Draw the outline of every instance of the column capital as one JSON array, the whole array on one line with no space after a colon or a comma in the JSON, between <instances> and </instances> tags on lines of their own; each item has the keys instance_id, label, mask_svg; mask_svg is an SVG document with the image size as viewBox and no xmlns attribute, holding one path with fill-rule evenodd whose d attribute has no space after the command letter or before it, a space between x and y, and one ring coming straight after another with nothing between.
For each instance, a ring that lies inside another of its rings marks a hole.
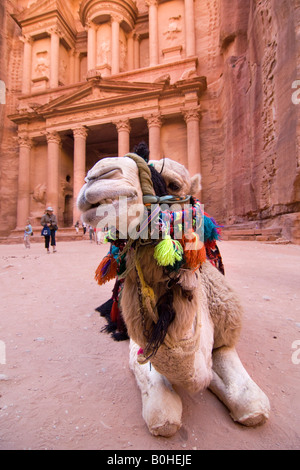
<instances>
[{"instance_id":1,"label":"column capital","mask_svg":"<svg viewBox=\"0 0 300 470\"><path fill-rule=\"evenodd\" d=\"M146 2L145 2L148 7L153 6L158 6L158 0L146 0Z\"/></svg>"},{"instance_id":2,"label":"column capital","mask_svg":"<svg viewBox=\"0 0 300 470\"><path fill-rule=\"evenodd\" d=\"M199 106L185 109L186 108L181 109L181 111L183 115L186 122L187 123L190 121L199 121L201 117L201 109L200 104Z\"/></svg>"},{"instance_id":3,"label":"column capital","mask_svg":"<svg viewBox=\"0 0 300 470\"><path fill-rule=\"evenodd\" d=\"M32 37L29 35L23 35L20 37L20 41L24 43L24 44L26 43L30 45L32 45L34 41Z\"/></svg>"},{"instance_id":4,"label":"column capital","mask_svg":"<svg viewBox=\"0 0 300 470\"><path fill-rule=\"evenodd\" d=\"M120 24L122 22L123 18L120 14L116 13L111 13L111 20L112 22L116 22Z\"/></svg>"},{"instance_id":5,"label":"column capital","mask_svg":"<svg viewBox=\"0 0 300 470\"><path fill-rule=\"evenodd\" d=\"M60 145L61 143L61 138L58 132L56 131L46 131L46 135L47 143L55 143Z\"/></svg>"},{"instance_id":6,"label":"column capital","mask_svg":"<svg viewBox=\"0 0 300 470\"><path fill-rule=\"evenodd\" d=\"M128 132L130 132L131 128L130 124L130 120L126 118L125 118L114 122L115 126L116 125L118 132L124 130Z\"/></svg>"},{"instance_id":7,"label":"column capital","mask_svg":"<svg viewBox=\"0 0 300 470\"><path fill-rule=\"evenodd\" d=\"M134 40L139 42L141 39L141 34L139 33L134 29L133 31L132 29L132 36Z\"/></svg>"},{"instance_id":8,"label":"column capital","mask_svg":"<svg viewBox=\"0 0 300 470\"><path fill-rule=\"evenodd\" d=\"M77 51L76 51L75 47L73 47L70 49L70 53L71 57L75 58L79 56L80 53Z\"/></svg>"},{"instance_id":9,"label":"column capital","mask_svg":"<svg viewBox=\"0 0 300 470\"><path fill-rule=\"evenodd\" d=\"M31 149L33 144L33 142L31 138L26 134L20 134L22 133L18 134L18 143L19 147L25 147Z\"/></svg>"},{"instance_id":10,"label":"column capital","mask_svg":"<svg viewBox=\"0 0 300 470\"><path fill-rule=\"evenodd\" d=\"M85 24L85 30L88 31L90 29L96 29L96 24L89 18L88 18Z\"/></svg>"},{"instance_id":11,"label":"column capital","mask_svg":"<svg viewBox=\"0 0 300 470\"><path fill-rule=\"evenodd\" d=\"M153 127L161 127L162 123L162 118L160 113L155 113L145 116L146 121L147 119L148 128Z\"/></svg>"},{"instance_id":12,"label":"column capital","mask_svg":"<svg viewBox=\"0 0 300 470\"><path fill-rule=\"evenodd\" d=\"M80 126L82 127L79 127L72 129L74 137L75 138L81 138L86 139L86 138L88 134L88 128L84 126Z\"/></svg>"},{"instance_id":13,"label":"column capital","mask_svg":"<svg viewBox=\"0 0 300 470\"><path fill-rule=\"evenodd\" d=\"M56 25L51 27L50 27L48 31L50 33L50 37L52 35L56 35L60 38L64 37L63 36L63 33L61 29Z\"/></svg>"}]
</instances>

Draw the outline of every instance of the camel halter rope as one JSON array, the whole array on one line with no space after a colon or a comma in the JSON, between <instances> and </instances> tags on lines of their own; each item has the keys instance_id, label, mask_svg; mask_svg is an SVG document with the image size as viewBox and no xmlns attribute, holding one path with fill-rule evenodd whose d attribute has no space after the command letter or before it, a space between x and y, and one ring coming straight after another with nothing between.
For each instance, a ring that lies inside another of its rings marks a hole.
<instances>
[{"instance_id":1,"label":"camel halter rope","mask_svg":"<svg viewBox=\"0 0 300 470\"><path fill-rule=\"evenodd\" d=\"M160 317L158 311L158 302L152 288L146 283L140 263L139 247L147 243L155 244L154 257L158 265L164 268L170 273L175 273L167 287L167 292L172 293L173 286L177 284L181 287L183 295L190 301L193 296L192 291L198 285L195 280L196 272L206 260L206 249L194 227L190 226L188 234L183 234L181 240L176 240L170 234L165 236L166 228L174 234L176 224L183 222L183 210L166 213L164 222L160 227L160 239L144 243L141 239L135 240L129 238L122 242L116 238L108 236L107 241L112 243L109 254L103 259L96 271L95 277L100 285L114 278L124 279L129 271L124 267L126 255L130 247L134 247L134 264L129 269L135 268L137 279L139 302L143 320L147 313L154 324L154 329L158 324ZM155 194L150 170L145 160L132 152L124 156L130 158L137 164L144 205L148 208L148 216L140 226L139 234L148 229L152 220L158 217L161 211L160 204L186 203L192 200L194 213L192 225L195 221L195 213L201 209L200 203L189 196L181 197L168 195L160 197ZM189 339L174 342L166 330L163 340L151 345L138 353L138 362L144 363L154 356L162 344L169 349L177 349L190 354L198 347L200 335L200 312L197 312L195 327L193 336ZM116 321L118 307L116 298L112 308L111 315L112 321ZM215 230L214 239L218 238L217 226L213 222L211 228ZM155 209L149 212L150 206Z\"/></svg>"}]
</instances>

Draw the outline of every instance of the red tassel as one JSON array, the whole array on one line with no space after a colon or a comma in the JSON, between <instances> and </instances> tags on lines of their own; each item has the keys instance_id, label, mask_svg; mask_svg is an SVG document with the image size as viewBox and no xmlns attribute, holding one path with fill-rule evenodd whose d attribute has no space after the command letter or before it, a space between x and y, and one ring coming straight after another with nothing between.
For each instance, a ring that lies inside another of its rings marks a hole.
<instances>
[{"instance_id":1,"label":"red tassel","mask_svg":"<svg viewBox=\"0 0 300 470\"><path fill-rule=\"evenodd\" d=\"M199 238L198 234L194 232L189 232L188 236L183 236L181 243L184 249L184 257L185 263L188 268L197 269L201 264L205 262L206 258L206 252L205 247L203 243Z\"/></svg>"},{"instance_id":2,"label":"red tassel","mask_svg":"<svg viewBox=\"0 0 300 470\"><path fill-rule=\"evenodd\" d=\"M114 300L112 308L110 313L111 321L113 322L117 322L119 315L118 301Z\"/></svg>"},{"instance_id":3,"label":"red tassel","mask_svg":"<svg viewBox=\"0 0 300 470\"><path fill-rule=\"evenodd\" d=\"M101 285L115 278L117 274L117 262L112 255L108 255L104 257L96 270L95 275L95 280L97 280L98 284Z\"/></svg>"}]
</instances>

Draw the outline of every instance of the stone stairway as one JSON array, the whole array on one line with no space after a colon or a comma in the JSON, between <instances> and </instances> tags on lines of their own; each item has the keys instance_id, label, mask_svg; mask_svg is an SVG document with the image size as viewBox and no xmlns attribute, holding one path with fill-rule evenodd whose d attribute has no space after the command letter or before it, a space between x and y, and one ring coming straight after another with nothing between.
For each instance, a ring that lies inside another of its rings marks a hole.
<instances>
[{"instance_id":1,"label":"stone stairway","mask_svg":"<svg viewBox=\"0 0 300 470\"><path fill-rule=\"evenodd\" d=\"M278 227L261 229L255 228L248 228L243 225L239 226L238 225L234 226L225 226L222 230L222 240L239 240L254 241L269 242L276 241L282 238L282 229Z\"/></svg>"},{"instance_id":2,"label":"stone stairway","mask_svg":"<svg viewBox=\"0 0 300 470\"><path fill-rule=\"evenodd\" d=\"M224 226L222 230L222 240L227 241L243 241L241 240L249 241L272 242L289 242L282 237L282 229L278 227L260 229L246 226L241 224L242 225ZM77 241L89 238L88 232L84 236L82 228L79 229L79 233L77 235L75 228L71 227L71 228L58 229L56 236L57 242L68 241ZM15 230L7 237L0 237L0 244L8 244L23 243L24 230ZM33 243L44 243L44 238L40 235L41 231L41 227L33 227L34 235L29 239Z\"/></svg>"},{"instance_id":3,"label":"stone stairway","mask_svg":"<svg viewBox=\"0 0 300 470\"><path fill-rule=\"evenodd\" d=\"M57 242L68 241L77 241L89 238L87 233L85 236L82 228L79 229L79 233L77 235L75 228L71 227L72 228L63 228L58 230L56 234L56 238ZM6 237L0 237L0 244L14 244L23 243L24 234L24 230L19 230L15 229L17 230L12 231L10 235ZM44 243L44 237L41 236L41 231L42 227L41 226L37 227L33 227L33 231L34 235L30 237L30 243Z\"/></svg>"}]
</instances>

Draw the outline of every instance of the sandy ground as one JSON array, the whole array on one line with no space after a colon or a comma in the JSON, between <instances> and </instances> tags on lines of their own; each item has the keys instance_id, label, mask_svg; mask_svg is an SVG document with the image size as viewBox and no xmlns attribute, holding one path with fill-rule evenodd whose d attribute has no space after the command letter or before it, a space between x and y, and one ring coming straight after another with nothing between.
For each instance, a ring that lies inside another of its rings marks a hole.
<instances>
[{"instance_id":1,"label":"sandy ground","mask_svg":"<svg viewBox=\"0 0 300 470\"><path fill-rule=\"evenodd\" d=\"M300 340L300 246L265 244L254 242L221 242L220 246L225 264L227 277L238 291L245 309L244 325L238 349L241 358L248 371L269 397L272 409L270 420L261 427L247 428L233 422L225 406L208 390L193 396L181 392L184 404L182 429L172 438L155 438L149 434L141 415L141 399L134 378L128 366L128 342L116 343L107 334L99 332L105 322L93 309L111 296L112 282L100 288L93 279L95 269L108 248L85 241L59 243L57 254L47 255L42 244L32 244L29 251L22 245L0 246L0 448L4 450L38 449L71 450L105 449L110 450L170 450L235 449L298 449L300 445L300 363L300 352L293 348L293 343Z\"/></svg>"}]
</instances>

